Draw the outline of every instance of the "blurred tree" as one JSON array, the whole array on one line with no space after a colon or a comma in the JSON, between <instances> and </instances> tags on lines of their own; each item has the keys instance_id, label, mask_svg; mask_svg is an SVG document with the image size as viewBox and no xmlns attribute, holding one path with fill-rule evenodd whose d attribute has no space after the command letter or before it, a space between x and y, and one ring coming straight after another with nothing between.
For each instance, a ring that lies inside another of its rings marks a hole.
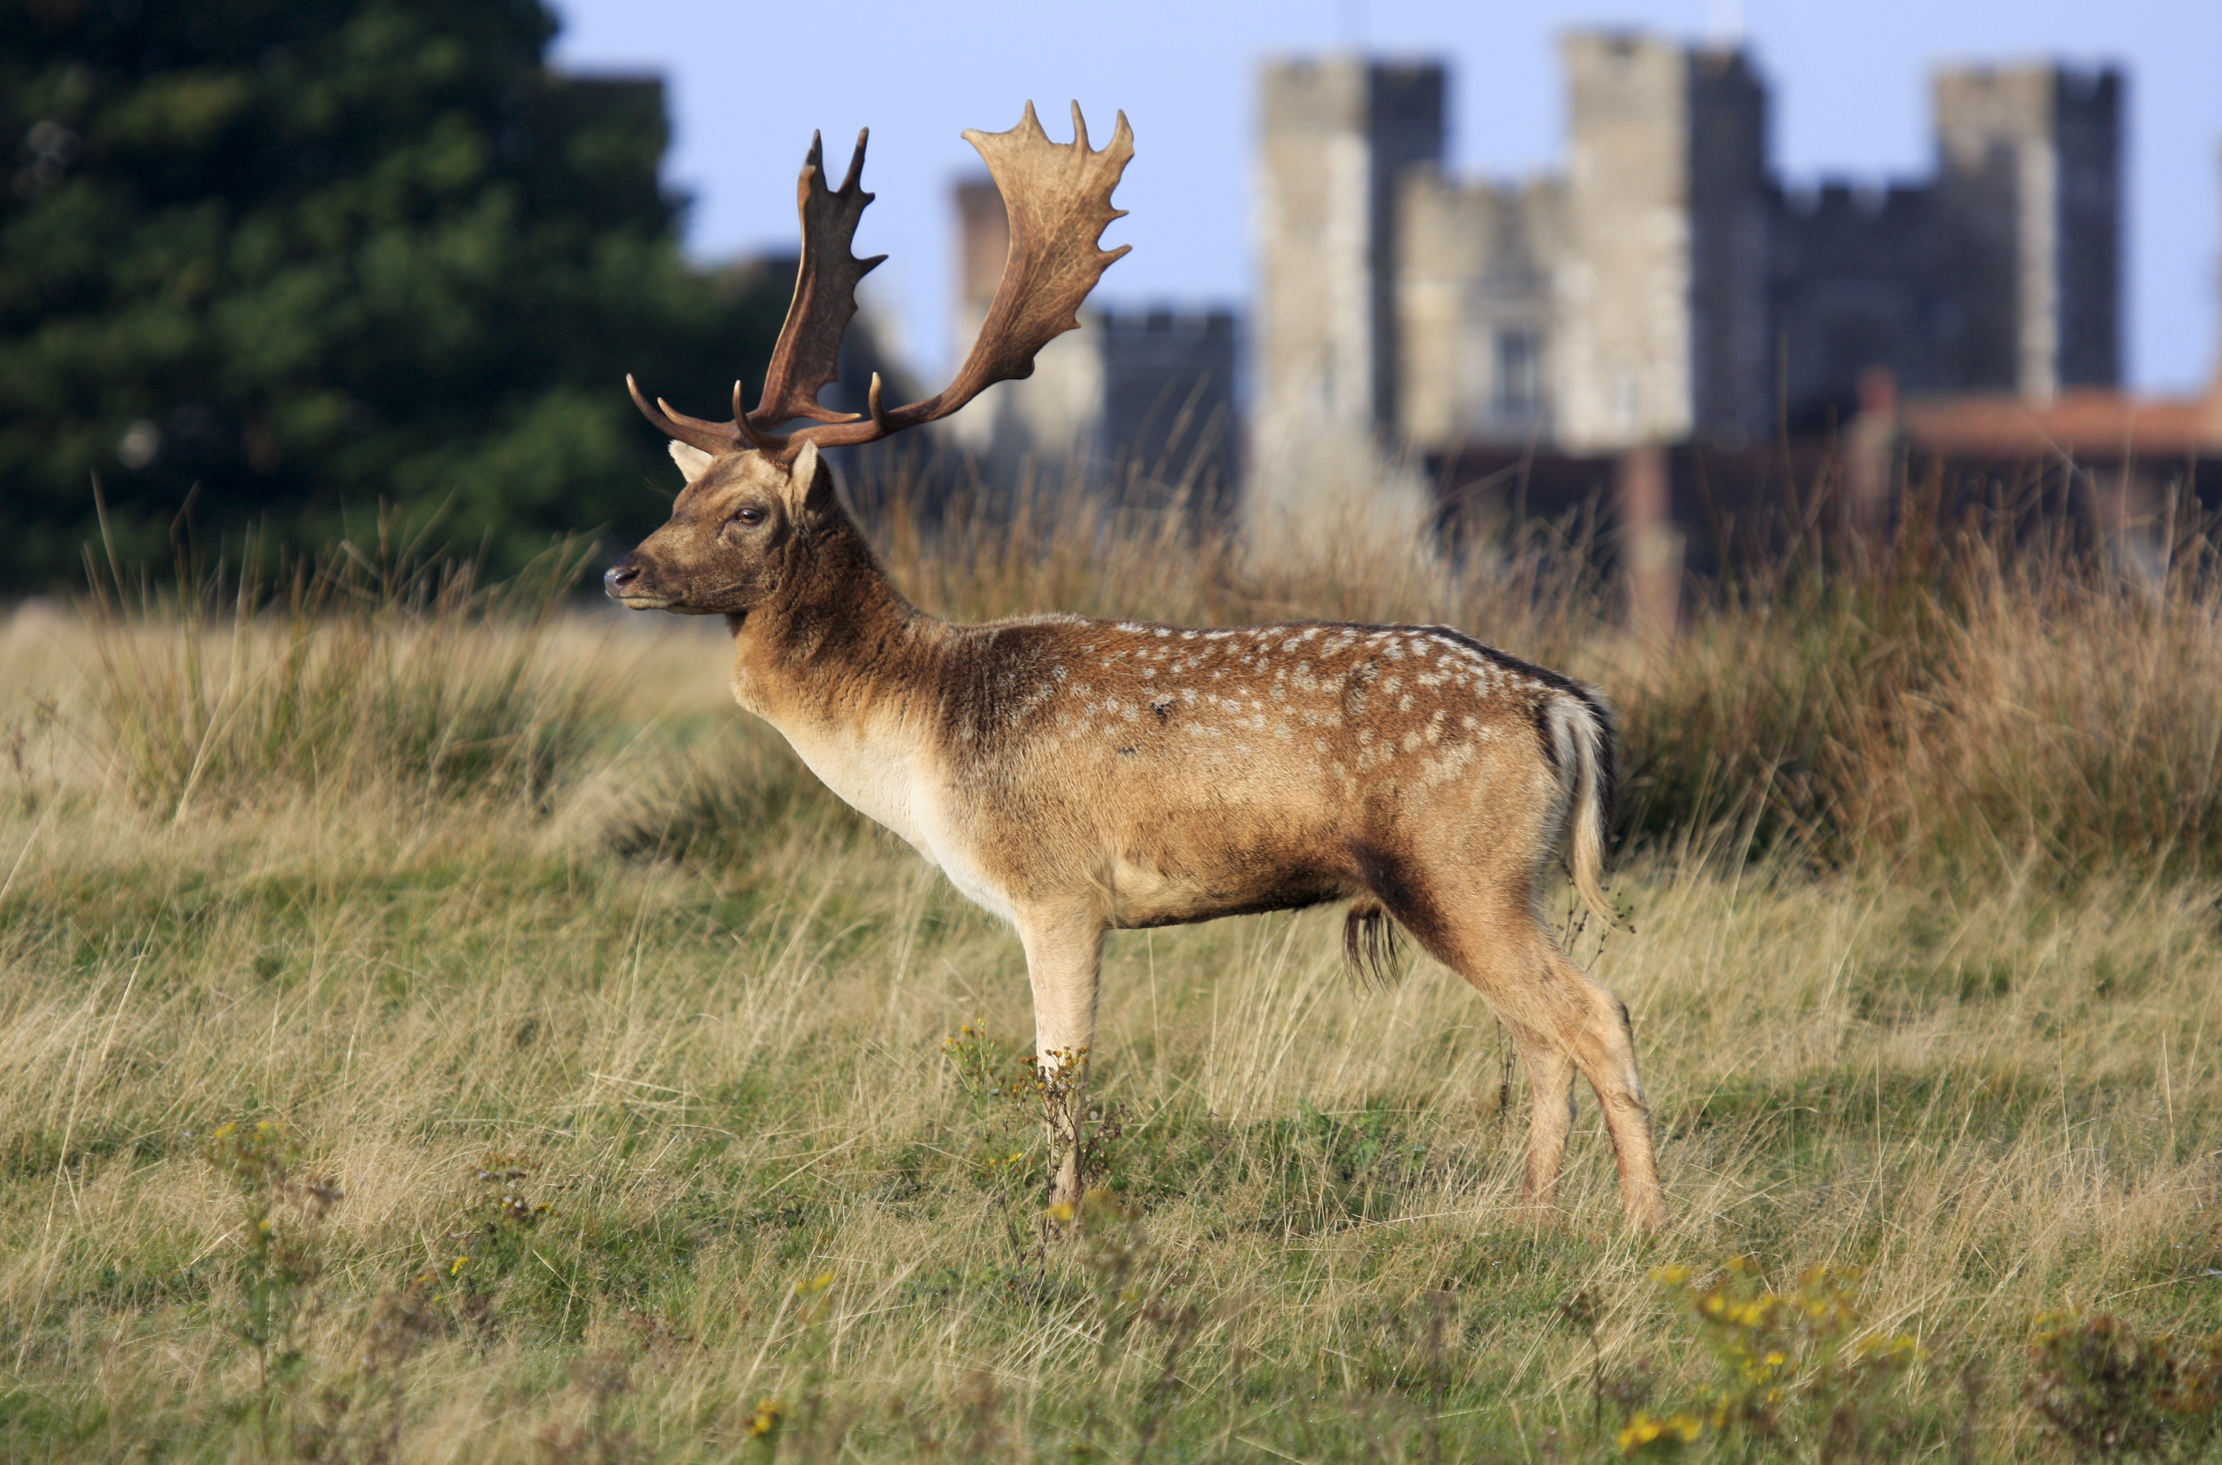
<instances>
[{"instance_id":1,"label":"blurred tree","mask_svg":"<svg viewBox=\"0 0 2222 1465\"><path fill-rule=\"evenodd\" d=\"M278 539L316 543L389 500L419 522L446 505L437 536L512 566L562 532L607 525L624 535L661 523L672 470L622 393L625 370L672 390L761 371L788 285L764 270L717 277L688 270L677 247L681 204L658 187L667 128L660 82L561 77L542 61L556 22L535 0L0 0L0 128L16 141L11 176L0 190L0 590L68 584L96 527L91 478L100 475L120 547L135 561L163 561L182 510L202 540L260 519Z\"/></svg>"}]
</instances>

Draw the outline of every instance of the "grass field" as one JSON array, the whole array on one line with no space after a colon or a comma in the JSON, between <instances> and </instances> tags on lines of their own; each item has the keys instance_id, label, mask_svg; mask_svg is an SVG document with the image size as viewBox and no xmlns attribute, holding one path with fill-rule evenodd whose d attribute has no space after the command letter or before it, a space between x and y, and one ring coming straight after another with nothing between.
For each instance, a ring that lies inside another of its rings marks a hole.
<instances>
[{"instance_id":1,"label":"grass field","mask_svg":"<svg viewBox=\"0 0 2222 1465\"><path fill-rule=\"evenodd\" d=\"M1616 891L1634 934L1570 932L1577 958L1632 1006L1675 1220L1650 1239L1621 1230L1606 1144L1585 1097L1559 1227L1516 1222L1522 1092L1493 1019L1449 974L1422 959L1385 991L1344 975L1336 911L1120 935L1110 947L1095 1082L1109 1112L1101 1194L1060 1240L1043 1239L1039 1104L1010 1087L1031 1032L1017 941L833 800L725 700L721 628L340 572L243 620L219 603L24 613L0 642L0 1459L462 1461L912 1460L1416 1460L2190 1458L2222 1445L2222 1201L2221 644L2201 555L2157 590L2129 591L2063 548L2018 560L1969 542L1928 563L1705 603L1675 647L1625 644L1602 589L1518 555L1480 571L1358 565L1282 583L1244 574L1212 549L1111 525L1055 525L1042 543L962 524L888 533L897 577L933 608L970 615L1049 607L1231 622L1302 613L1448 622L1596 679L1624 705L1636 785Z\"/></svg>"}]
</instances>

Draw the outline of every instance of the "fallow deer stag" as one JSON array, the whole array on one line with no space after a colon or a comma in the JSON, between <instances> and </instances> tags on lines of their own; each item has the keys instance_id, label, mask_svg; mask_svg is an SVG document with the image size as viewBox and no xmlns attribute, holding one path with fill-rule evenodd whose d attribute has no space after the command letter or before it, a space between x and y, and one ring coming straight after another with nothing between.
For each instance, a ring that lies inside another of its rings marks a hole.
<instances>
[{"instance_id":1,"label":"fallow deer stag","mask_svg":"<svg viewBox=\"0 0 2222 1465\"><path fill-rule=\"evenodd\" d=\"M874 378L867 414L837 414L815 399L834 379L858 280L880 260L854 258L864 135L840 187L828 190L815 139L798 185L803 242L797 287L757 406L719 424L685 415L627 385L688 479L668 522L606 574L607 593L633 609L724 615L735 646L730 682L738 704L776 726L811 770L847 802L907 840L971 899L1016 927L1028 961L1041 1063L1053 1066L1091 1044L1105 932L1351 900L1346 944L1356 952L1391 918L1477 989L1509 1027L1534 1084L1525 1205L1552 1209L1578 1072L1595 1088L1617 1155L1622 1203L1632 1223L1654 1227L1666 1215L1625 1007L1571 964L1539 916L1540 887L1567 845L1574 887L1609 921L1601 877L1614 770L1612 715L1591 689L1443 628L1304 623L1207 630L1052 615L976 625L945 624L907 604L838 500L821 448L865 443L951 414L995 382L1025 377L1122 249L1098 248L1133 140L1123 113L1107 148L1092 151L1077 105L1073 144L1053 144L1029 106L1013 131L964 134L985 160L1009 209L1010 249L1003 278L970 354L944 391L891 409ZM1052 1201L1078 1200L1076 1135L1064 1133L1052 1161Z\"/></svg>"}]
</instances>

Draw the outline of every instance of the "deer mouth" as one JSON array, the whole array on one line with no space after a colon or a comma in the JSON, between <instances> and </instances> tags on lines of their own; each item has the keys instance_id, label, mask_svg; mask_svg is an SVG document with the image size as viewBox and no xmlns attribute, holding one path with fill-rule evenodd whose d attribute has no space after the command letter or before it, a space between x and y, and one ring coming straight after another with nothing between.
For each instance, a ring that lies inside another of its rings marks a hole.
<instances>
[{"instance_id":1,"label":"deer mouth","mask_svg":"<svg viewBox=\"0 0 2222 1465\"><path fill-rule=\"evenodd\" d=\"M642 611L668 609L677 604L677 597L640 594L629 594L615 597L628 609Z\"/></svg>"}]
</instances>

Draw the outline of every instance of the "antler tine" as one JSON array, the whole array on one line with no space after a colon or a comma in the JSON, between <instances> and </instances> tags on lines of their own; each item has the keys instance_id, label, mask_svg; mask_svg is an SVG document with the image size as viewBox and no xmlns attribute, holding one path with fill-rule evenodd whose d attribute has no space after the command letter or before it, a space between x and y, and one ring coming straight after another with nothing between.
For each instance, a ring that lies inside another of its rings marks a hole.
<instances>
[{"instance_id":1,"label":"antler tine","mask_svg":"<svg viewBox=\"0 0 2222 1465\"><path fill-rule=\"evenodd\" d=\"M835 192L846 193L857 187L860 182L861 170L864 162L869 129L861 129L842 183ZM869 195L865 201L870 201Z\"/></svg>"},{"instance_id":2,"label":"antler tine","mask_svg":"<svg viewBox=\"0 0 2222 1465\"><path fill-rule=\"evenodd\" d=\"M875 197L859 186L869 130L860 131L848 172L838 190L826 189L821 140L816 133L797 184L802 243L795 292L771 360L759 406L748 418L754 427L768 431L797 416L830 425L856 422L856 414L837 413L817 403L817 392L838 379L840 346L856 310L855 286L885 255L860 260L851 254L851 242L863 210Z\"/></svg>"},{"instance_id":3,"label":"antler tine","mask_svg":"<svg viewBox=\"0 0 2222 1465\"><path fill-rule=\"evenodd\" d=\"M628 390L637 407L651 423L668 436L714 454L731 450L743 444L762 450L784 448L785 440L763 433L748 422L740 410L743 393L742 382L736 381L733 388L734 420L728 423L714 423L678 412L659 396L651 403L629 373L626 379Z\"/></svg>"},{"instance_id":4,"label":"antler tine","mask_svg":"<svg viewBox=\"0 0 2222 1465\"><path fill-rule=\"evenodd\" d=\"M721 441L720 451L728 449L742 440L736 424L728 423L715 423L677 412L665 399L658 397L655 405L665 420L676 426L682 426L697 434Z\"/></svg>"},{"instance_id":5,"label":"antler tine","mask_svg":"<svg viewBox=\"0 0 2222 1465\"><path fill-rule=\"evenodd\" d=\"M667 436L713 454L731 450L740 438L737 429L731 424L715 424L674 412L660 397L651 403L629 372L625 378L628 391L642 415Z\"/></svg>"},{"instance_id":6,"label":"antler tine","mask_svg":"<svg viewBox=\"0 0 2222 1465\"><path fill-rule=\"evenodd\" d=\"M752 447L761 450L774 450L784 447L784 441L774 435L763 432L752 423L743 409L744 388L742 380L737 378L733 384L732 395L733 425L738 431L739 436L746 439Z\"/></svg>"},{"instance_id":7,"label":"antler tine","mask_svg":"<svg viewBox=\"0 0 2222 1465\"><path fill-rule=\"evenodd\" d=\"M1004 133L964 132L986 163L1004 199L1010 222L1010 250L1002 279L972 349L953 382L932 397L887 412L873 392L871 420L800 428L789 437L828 446L858 444L951 414L995 382L1031 376L1036 354L1055 336L1079 326L1077 310L1107 267L1129 251L1128 244L1107 251L1098 247L1102 230L1125 213L1109 201L1133 152L1132 131L1123 111L1117 114L1113 138L1102 150L1091 150L1079 105L1074 103L1075 138L1070 145L1051 142L1029 100L1018 126Z\"/></svg>"}]
</instances>

